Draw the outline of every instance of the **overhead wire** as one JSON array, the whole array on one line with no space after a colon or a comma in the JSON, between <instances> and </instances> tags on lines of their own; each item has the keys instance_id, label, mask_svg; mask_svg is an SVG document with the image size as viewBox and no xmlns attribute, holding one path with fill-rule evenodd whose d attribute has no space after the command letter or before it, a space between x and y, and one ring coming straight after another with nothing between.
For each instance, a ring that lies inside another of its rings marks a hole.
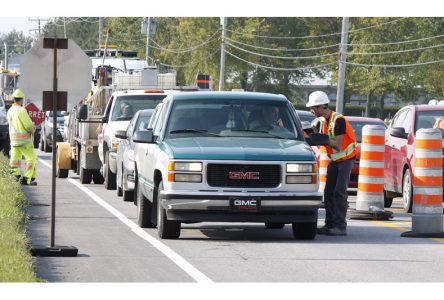
<instances>
[{"instance_id":1,"label":"overhead wire","mask_svg":"<svg viewBox=\"0 0 444 300\"><path fill-rule=\"evenodd\" d=\"M190 66L193 66L198 64L208 59L213 56L215 56L213 55L219 51L219 49L217 49L207 56L197 61L193 61L189 63L182 65L173 65L162 63L160 63L160 65L175 68L182 68Z\"/></svg>"},{"instance_id":2,"label":"overhead wire","mask_svg":"<svg viewBox=\"0 0 444 300\"><path fill-rule=\"evenodd\" d=\"M291 57L285 56L276 56L264 54L259 53L250 51L234 45L230 42L226 42L226 44L241 51L257 56L271 58L278 59L282 59L286 60L286 59L290 60L301 59L312 59L326 57L337 56L338 52L313 56L298 56L300 57L295 56Z\"/></svg>"},{"instance_id":3,"label":"overhead wire","mask_svg":"<svg viewBox=\"0 0 444 300\"><path fill-rule=\"evenodd\" d=\"M267 66L255 63L241 58L233 54L227 50L225 50L225 53L239 60L256 67L260 67L266 69L282 71L299 71L306 70L323 68L330 65L335 64L337 64L337 62L333 62L324 64L308 66L304 67L290 68L284 68Z\"/></svg>"},{"instance_id":4,"label":"overhead wire","mask_svg":"<svg viewBox=\"0 0 444 300\"><path fill-rule=\"evenodd\" d=\"M285 37L271 36L257 35L248 33L244 33L228 29L225 29L228 31L234 34L261 38L276 39L306 39L317 38L335 36L339 36L344 32L338 32L326 34L311 36L283 36ZM397 19L378 24L375 24L367 27L350 30L349 30L344 33L350 33L364 30L393 23L402 20L406 18L407 17L402 17Z\"/></svg>"},{"instance_id":5,"label":"overhead wire","mask_svg":"<svg viewBox=\"0 0 444 300\"><path fill-rule=\"evenodd\" d=\"M218 37L215 38L216 34L220 32L220 29L217 29L214 33L210 35L210 37L199 44L196 45L191 47L185 48L178 48L174 49L170 48L167 48L158 44L155 40L151 39L150 40L157 46L156 50L157 49L169 52L177 53L181 53L190 52L203 46L214 40L220 38Z\"/></svg>"},{"instance_id":6,"label":"overhead wire","mask_svg":"<svg viewBox=\"0 0 444 300\"><path fill-rule=\"evenodd\" d=\"M347 55L377 55L394 54L410 52L413 52L423 50L436 48L443 47L444 45L444 44L438 44L440 45L435 45L424 47L412 49L398 50L393 51L373 52L348 52Z\"/></svg>"},{"instance_id":7,"label":"overhead wire","mask_svg":"<svg viewBox=\"0 0 444 300\"><path fill-rule=\"evenodd\" d=\"M226 40L234 43L253 48L265 50L274 51L290 52L303 51L307 51L318 50L336 47L339 47L340 45L339 43L325 46L308 48L290 49L282 47L276 48L271 48L258 46L245 43L226 37Z\"/></svg>"},{"instance_id":8,"label":"overhead wire","mask_svg":"<svg viewBox=\"0 0 444 300\"><path fill-rule=\"evenodd\" d=\"M391 68L410 67L427 65L444 62L444 60L437 60L435 61L429 61L420 63L406 64L391 64L393 65L385 64L365 64L359 63L347 62L341 61L341 63L342 63L355 66L366 67L374 67Z\"/></svg>"}]
</instances>

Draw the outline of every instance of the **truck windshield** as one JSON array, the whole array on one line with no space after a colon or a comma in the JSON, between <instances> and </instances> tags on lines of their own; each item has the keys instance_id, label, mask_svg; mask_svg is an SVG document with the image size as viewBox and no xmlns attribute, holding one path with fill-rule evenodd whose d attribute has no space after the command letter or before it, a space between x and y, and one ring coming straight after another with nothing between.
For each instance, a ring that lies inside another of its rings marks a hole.
<instances>
[{"instance_id":1,"label":"truck windshield","mask_svg":"<svg viewBox=\"0 0 444 300\"><path fill-rule=\"evenodd\" d=\"M212 136L269 138L292 139L298 139L301 131L290 108L289 103L280 101L254 100L220 100L214 99L183 101L176 101L174 105L170 116L166 133L166 138L175 138L194 135L203 137L205 132Z\"/></svg>"},{"instance_id":2,"label":"truck windshield","mask_svg":"<svg viewBox=\"0 0 444 300\"><path fill-rule=\"evenodd\" d=\"M131 120L134 114L138 111L144 109L154 109L167 95L151 94L147 94L145 95L134 95L120 96L116 98L116 101L111 118L111 121L120 121Z\"/></svg>"}]
</instances>

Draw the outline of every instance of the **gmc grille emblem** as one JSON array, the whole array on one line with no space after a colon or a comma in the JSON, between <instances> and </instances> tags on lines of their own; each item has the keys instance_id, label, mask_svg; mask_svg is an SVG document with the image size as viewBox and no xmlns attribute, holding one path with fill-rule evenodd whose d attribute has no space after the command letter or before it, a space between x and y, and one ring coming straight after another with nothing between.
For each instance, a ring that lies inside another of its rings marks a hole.
<instances>
[{"instance_id":1,"label":"gmc grille emblem","mask_svg":"<svg viewBox=\"0 0 444 300\"><path fill-rule=\"evenodd\" d=\"M258 180L260 179L259 174L259 172L250 172L234 171L230 171L229 174L229 179L242 180Z\"/></svg>"}]
</instances>

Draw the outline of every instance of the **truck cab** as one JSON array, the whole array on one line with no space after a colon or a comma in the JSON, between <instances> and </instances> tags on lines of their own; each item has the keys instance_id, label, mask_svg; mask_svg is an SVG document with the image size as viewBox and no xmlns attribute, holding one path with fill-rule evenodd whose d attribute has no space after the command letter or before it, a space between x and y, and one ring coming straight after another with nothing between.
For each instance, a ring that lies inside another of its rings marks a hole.
<instances>
[{"instance_id":1,"label":"truck cab","mask_svg":"<svg viewBox=\"0 0 444 300\"><path fill-rule=\"evenodd\" d=\"M119 130L126 130L132 118L137 111L144 109L153 109L166 97L167 92L163 90L125 90L112 93L108 101L102 120L103 124L98 135L98 154L103 167L102 172L105 182L105 188L111 190L116 189L116 178L117 168L116 164L117 158L117 151L120 139L115 136L115 132Z\"/></svg>"},{"instance_id":2,"label":"truck cab","mask_svg":"<svg viewBox=\"0 0 444 300\"><path fill-rule=\"evenodd\" d=\"M301 124L291 103L283 95L243 92L191 92L168 95L158 108L152 128L134 132L133 141L137 143L135 147L136 201L138 214L138 224L142 227L157 227L160 238L179 238L181 222L262 222L268 228L282 228L286 224L292 224L293 234L296 239L314 239L316 235L317 219L322 196L318 191L319 179L318 170L314 152L305 140Z\"/></svg>"}]
</instances>

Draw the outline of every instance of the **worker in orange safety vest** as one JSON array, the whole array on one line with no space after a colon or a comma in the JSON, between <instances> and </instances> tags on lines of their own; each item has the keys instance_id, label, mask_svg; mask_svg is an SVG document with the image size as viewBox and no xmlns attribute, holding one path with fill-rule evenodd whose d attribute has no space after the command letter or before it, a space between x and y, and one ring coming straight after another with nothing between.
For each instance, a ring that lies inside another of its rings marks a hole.
<instances>
[{"instance_id":1,"label":"worker in orange safety vest","mask_svg":"<svg viewBox=\"0 0 444 300\"><path fill-rule=\"evenodd\" d=\"M347 189L349 182L351 170L358 150L356 140L355 133L352 127L342 114L340 114L328 108L329 100L327 94L321 91L315 91L309 95L309 100L306 105L317 118L323 117L325 121L323 125L323 133L328 134L329 142L325 147L327 153L331 160L327 169L327 175L324 193L324 199L326 214L325 225L317 230L317 234L322 234L334 236L342 236L347 235L346 226L346 215L348 207L348 196Z\"/></svg>"}]
</instances>

